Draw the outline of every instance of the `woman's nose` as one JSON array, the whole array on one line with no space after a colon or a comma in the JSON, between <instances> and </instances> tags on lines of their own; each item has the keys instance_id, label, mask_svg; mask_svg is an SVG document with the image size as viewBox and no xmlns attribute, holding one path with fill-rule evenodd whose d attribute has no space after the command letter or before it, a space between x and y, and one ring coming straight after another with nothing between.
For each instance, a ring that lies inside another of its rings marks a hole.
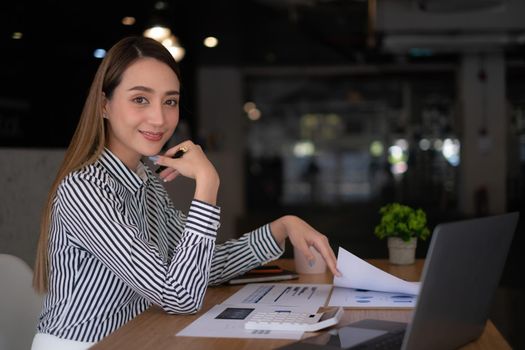
<instances>
[{"instance_id":1,"label":"woman's nose","mask_svg":"<svg viewBox=\"0 0 525 350\"><path fill-rule=\"evenodd\" d=\"M164 110L163 112L162 106L157 106L151 110L150 113L149 118L149 122L155 125L162 125L165 121Z\"/></svg>"}]
</instances>

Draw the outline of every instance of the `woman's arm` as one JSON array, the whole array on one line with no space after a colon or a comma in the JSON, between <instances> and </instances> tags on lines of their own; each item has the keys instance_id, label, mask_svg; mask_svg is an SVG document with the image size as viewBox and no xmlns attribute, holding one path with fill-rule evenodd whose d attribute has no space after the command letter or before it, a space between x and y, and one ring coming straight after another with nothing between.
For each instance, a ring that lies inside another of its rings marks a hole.
<instances>
[{"instance_id":1,"label":"woman's arm","mask_svg":"<svg viewBox=\"0 0 525 350\"><path fill-rule=\"evenodd\" d=\"M276 259L280 257L284 251L282 246L278 245L271 233L269 223L243 235L238 239L233 239L216 246L211 267L210 285L216 285L224 282L255 267Z\"/></svg>"},{"instance_id":2,"label":"woman's arm","mask_svg":"<svg viewBox=\"0 0 525 350\"><path fill-rule=\"evenodd\" d=\"M192 313L197 311L201 306L208 283L210 267L214 249L216 232L219 225L220 209L199 201L193 201L185 223L179 223L182 231L181 240L170 261L165 262L156 245L149 242L148 235L141 227L137 213L133 212L132 205L114 192L107 184L92 177L68 177L57 191L57 215L67 228L68 238L75 244L89 252L131 288L145 298L170 313Z\"/></svg>"},{"instance_id":3,"label":"woman's arm","mask_svg":"<svg viewBox=\"0 0 525 350\"><path fill-rule=\"evenodd\" d=\"M340 277L340 274L336 267L337 260L329 244L327 237L317 231L300 218L288 215L280 218L249 233L236 240L231 240L223 244L217 245L214 255L210 280L210 284L219 284L264 263L277 259L284 251L285 242L286 238L290 238L292 244L305 252L305 256L310 260L315 260L308 247L313 246L320 252L333 274Z\"/></svg>"}]
</instances>

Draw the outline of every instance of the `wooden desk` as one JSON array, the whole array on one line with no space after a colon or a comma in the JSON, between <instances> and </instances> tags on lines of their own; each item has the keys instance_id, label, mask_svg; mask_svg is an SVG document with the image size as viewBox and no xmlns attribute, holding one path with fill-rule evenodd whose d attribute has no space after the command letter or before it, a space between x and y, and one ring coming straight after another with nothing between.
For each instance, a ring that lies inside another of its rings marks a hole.
<instances>
[{"instance_id":1,"label":"wooden desk","mask_svg":"<svg viewBox=\"0 0 525 350\"><path fill-rule=\"evenodd\" d=\"M192 337L178 337L174 335L205 313L213 306L221 303L243 286L221 286L209 288L205 297L203 307L200 312L195 315L168 315L158 308L152 307L95 345L92 349L203 349L244 349L248 350L265 349L272 349L293 342L293 340L271 339L200 338ZM395 310L347 309L339 325L343 325L366 318L372 318L408 322L412 312L411 310ZM493 324L489 321L482 336L477 340L462 348L470 350L479 349L512 349ZM386 260L367 260L372 264L392 274L404 279L414 281L419 280L423 265L423 260L418 260L415 265L403 266L390 265ZM331 273L311 275L301 275L298 280L286 281L284 283L332 283L332 277ZM294 269L293 260L287 259L281 259L276 263L285 268Z\"/></svg>"}]
</instances>

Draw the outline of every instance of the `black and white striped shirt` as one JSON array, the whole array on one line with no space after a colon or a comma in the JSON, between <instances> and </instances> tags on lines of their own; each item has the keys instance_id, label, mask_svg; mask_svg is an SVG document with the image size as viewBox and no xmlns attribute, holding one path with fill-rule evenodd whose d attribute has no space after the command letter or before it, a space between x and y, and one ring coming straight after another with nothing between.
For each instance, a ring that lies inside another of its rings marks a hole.
<instances>
[{"instance_id":1,"label":"black and white striped shirt","mask_svg":"<svg viewBox=\"0 0 525 350\"><path fill-rule=\"evenodd\" d=\"M216 245L215 240L220 218L220 208L194 199L187 215L174 208L163 186L148 168L141 163L135 174L106 148L97 162L67 176L60 185L53 203L49 246L50 268L49 291L45 298L37 331L66 339L91 342L100 340L155 303L168 313L194 313L201 307L208 284L219 284L262 263L277 259L283 252L273 237L267 224L237 239Z\"/></svg>"}]
</instances>

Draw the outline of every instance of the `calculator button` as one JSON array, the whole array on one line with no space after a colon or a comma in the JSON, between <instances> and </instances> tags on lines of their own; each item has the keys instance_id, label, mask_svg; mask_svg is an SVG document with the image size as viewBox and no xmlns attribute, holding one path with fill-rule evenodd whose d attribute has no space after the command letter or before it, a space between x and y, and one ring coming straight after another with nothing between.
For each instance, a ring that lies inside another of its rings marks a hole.
<instances>
[{"instance_id":1,"label":"calculator button","mask_svg":"<svg viewBox=\"0 0 525 350\"><path fill-rule=\"evenodd\" d=\"M253 312L244 324L244 329L255 330L267 330L290 331L315 331L335 325L340 319L344 311L341 307L338 310L325 319L321 321L321 317L327 314L319 313L306 313L284 312Z\"/></svg>"}]
</instances>

